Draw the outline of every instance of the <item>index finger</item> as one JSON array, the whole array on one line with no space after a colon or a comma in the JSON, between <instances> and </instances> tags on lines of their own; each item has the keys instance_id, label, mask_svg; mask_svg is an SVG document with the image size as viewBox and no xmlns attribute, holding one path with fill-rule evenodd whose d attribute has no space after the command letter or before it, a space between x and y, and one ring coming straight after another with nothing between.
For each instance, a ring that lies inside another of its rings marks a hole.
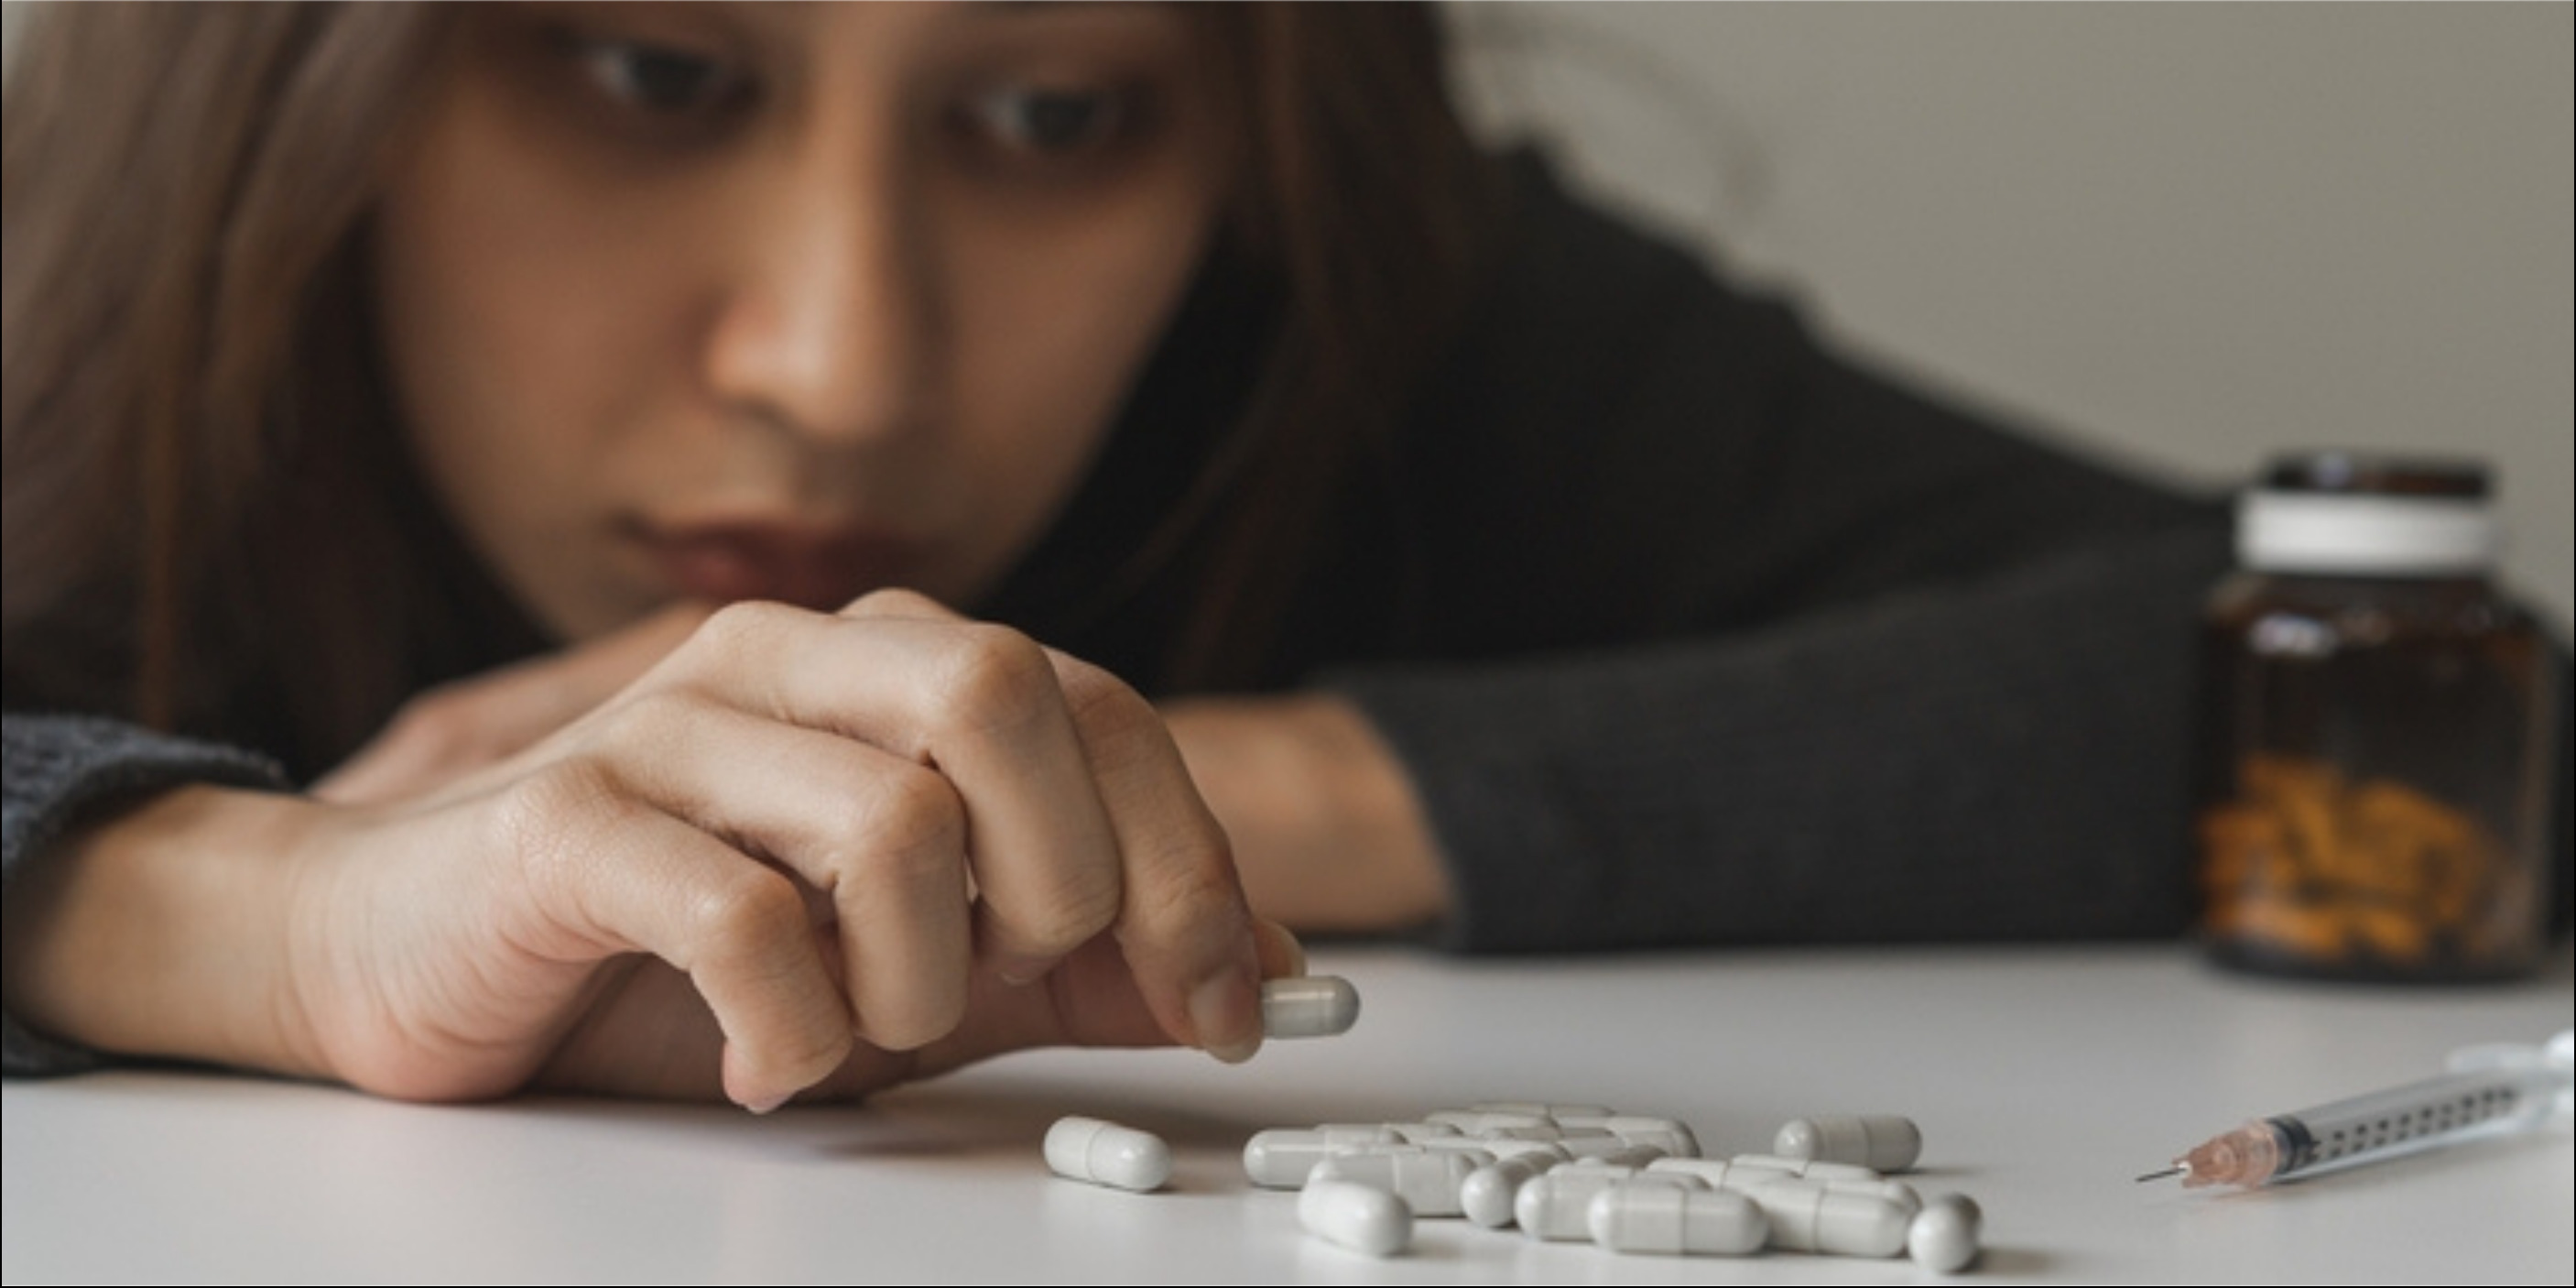
<instances>
[{"instance_id":1,"label":"index finger","mask_svg":"<svg viewBox=\"0 0 2576 1288\"><path fill-rule=\"evenodd\" d=\"M1141 1001L1165 1036L1235 1063L1251 1057L1263 1042L1259 984L1266 974L1293 973L1280 959L1303 956L1291 934L1252 915L1224 830L1197 791L1176 743L1153 705L1109 672L1051 648L1045 650L1094 779L1122 871L1120 907L1112 929ZM872 595L843 610L845 615L964 620L933 601L897 590Z\"/></svg>"},{"instance_id":2,"label":"index finger","mask_svg":"<svg viewBox=\"0 0 2576 1288\"><path fill-rule=\"evenodd\" d=\"M1124 870L1122 904L1113 931L1143 1000L1167 1035L1233 1063L1250 1058L1263 1041L1259 984L1264 976L1263 943L1232 860L1229 839L1196 790L1174 741L1154 708L1139 694L1100 668L1049 649L1103 802ZM1285 937L1285 932L1269 926L1270 938Z\"/></svg>"}]
</instances>

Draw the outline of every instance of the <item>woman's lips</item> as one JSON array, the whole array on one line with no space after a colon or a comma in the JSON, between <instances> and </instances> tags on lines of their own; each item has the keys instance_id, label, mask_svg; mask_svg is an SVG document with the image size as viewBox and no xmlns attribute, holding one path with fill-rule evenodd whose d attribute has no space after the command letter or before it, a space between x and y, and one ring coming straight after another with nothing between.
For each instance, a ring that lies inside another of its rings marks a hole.
<instances>
[{"instance_id":1,"label":"woman's lips","mask_svg":"<svg viewBox=\"0 0 2576 1288\"><path fill-rule=\"evenodd\" d=\"M820 611L835 610L868 591L900 582L917 559L917 545L882 529L757 522L725 522L667 526L636 524L631 533L663 578L684 596L724 602L752 599L780 601Z\"/></svg>"}]
</instances>

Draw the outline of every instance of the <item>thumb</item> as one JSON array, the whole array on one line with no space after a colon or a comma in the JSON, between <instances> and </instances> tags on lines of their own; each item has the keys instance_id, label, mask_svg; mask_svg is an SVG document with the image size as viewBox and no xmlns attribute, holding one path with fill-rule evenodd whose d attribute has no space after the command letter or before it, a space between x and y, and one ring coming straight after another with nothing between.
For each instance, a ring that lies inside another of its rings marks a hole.
<instances>
[{"instance_id":1,"label":"thumb","mask_svg":"<svg viewBox=\"0 0 2576 1288\"><path fill-rule=\"evenodd\" d=\"M1172 1045L1176 1039L1164 1030L1145 1001L1113 938L1105 935L1084 944L1038 982L1011 986L990 972L979 971L971 986L968 1015L957 1031L921 1050L907 1077L926 1077L1009 1051L1037 1047L1147 1047ZM1304 973L1305 952L1292 933L1275 923L1255 917L1252 927L1264 980Z\"/></svg>"},{"instance_id":2,"label":"thumb","mask_svg":"<svg viewBox=\"0 0 2576 1288\"><path fill-rule=\"evenodd\" d=\"M553 654L540 655L497 670L470 683L481 686L493 728L518 735L511 751L522 749L595 709L639 679L682 645L712 616L718 606L698 599L674 603L607 633Z\"/></svg>"}]
</instances>

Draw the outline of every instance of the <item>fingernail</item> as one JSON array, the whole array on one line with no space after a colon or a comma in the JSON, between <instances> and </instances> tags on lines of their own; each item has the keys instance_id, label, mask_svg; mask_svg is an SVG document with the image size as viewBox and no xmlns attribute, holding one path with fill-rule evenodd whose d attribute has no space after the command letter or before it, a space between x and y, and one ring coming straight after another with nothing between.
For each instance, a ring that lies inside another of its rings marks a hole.
<instances>
[{"instance_id":1,"label":"fingernail","mask_svg":"<svg viewBox=\"0 0 2576 1288\"><path fill-rule=\"evenodd\" d=\"M1044 977L1056 965L1056 959L1016 954L1001 954L994 959L993 968L996 974L1004 983L1013 987L1024 987Z\"/></svg>"},{"instance_id":2,"label":"fingernail","mask_svg":"<svg viewBox=\"0 0 2576 1288\"><path fill-rule=\"evenodd\" d=\"M743 1107L754 1115L768 1115L783 1106L790 1099L790 1095L780 1095L775 1097L759 1101L743 1102Z\"/></svg>"},{"instance_id":3,"label":"fingernail","mask_svg":"<svg viewBox=\"0 0 2576 1288\"><path fill-rule=\"evenodd\" d=\"M1258 993L1245 976L1229 971L1201 982L1190 995L1188 1008L1195 1035L1201 1046L1220 1061L1235 1065L1248 1060L1261 1048L1262 1035L1258 1020ZM1242 1033L1240 1039L1228 1036Z\"/></svg>"},{"instance_id":4,"label":"fingernail","mask_svg":"<svg viewBox=\"0 0 2576 1288\"><path fill-rule=\"evenodd\" d=\"M1307 956L1302 944L1291 931L1275 922L1259 918L1255 923L1255 932L1264 942L1263 958L1285 958L1288 964L1282 975L1289 977L1297 977L1307 974Z\"/></svg>"}]
</instances>

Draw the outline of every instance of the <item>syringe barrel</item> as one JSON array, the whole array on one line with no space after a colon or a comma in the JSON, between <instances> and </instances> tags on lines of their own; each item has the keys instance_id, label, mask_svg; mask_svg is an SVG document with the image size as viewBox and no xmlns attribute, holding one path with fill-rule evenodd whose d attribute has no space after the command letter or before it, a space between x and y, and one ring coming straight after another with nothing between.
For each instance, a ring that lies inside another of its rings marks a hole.
<instances>
[{"instance_id":1,"label":"syringe barrel","mask_svg":"<svg viewBox=\"0 0 2576 1288\"><path fill-rule=\"evenodd\" d=\"M2500 1067L2446 1075L2355 1097L2267 1120L2287 1137L2284 1164L2277 1175L2284 1177L2386 1158L2468 1138L2520 1130L2551 1111L2557 1083L2548 1070L2536 1067Z\"/></svg>"}]
</instances>

